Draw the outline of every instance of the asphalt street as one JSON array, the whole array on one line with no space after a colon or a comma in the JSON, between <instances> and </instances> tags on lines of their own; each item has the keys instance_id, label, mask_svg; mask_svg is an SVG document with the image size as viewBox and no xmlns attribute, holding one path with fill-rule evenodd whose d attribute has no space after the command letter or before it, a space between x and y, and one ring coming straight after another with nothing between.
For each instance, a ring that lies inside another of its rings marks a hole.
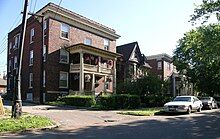
<instances>
[{"instance_id":1,"label":"asphalt street","mask_svg":"<svg viewBox=\"0 0 220 139\"><path fill-rule=\"evenodd\" d=\"M161 139L189 139L193 138L197 139L220 139L220 109L206 110L199 113L193 113L189 115L166 115L146 117L147 116L129 116L121 115L117 114L117 111L92 111L81 109L67 108L63 107L39 106L35 106L24 106L23 110L34 114L41 115L49 117L55 121L60 124L60 127L55 129L50 130L38 131L32 131L14 134L6 134L1 136L1 138L28 138L35 139L39 138L58 139L114 139Z\"/></svg>"}]
</instances>

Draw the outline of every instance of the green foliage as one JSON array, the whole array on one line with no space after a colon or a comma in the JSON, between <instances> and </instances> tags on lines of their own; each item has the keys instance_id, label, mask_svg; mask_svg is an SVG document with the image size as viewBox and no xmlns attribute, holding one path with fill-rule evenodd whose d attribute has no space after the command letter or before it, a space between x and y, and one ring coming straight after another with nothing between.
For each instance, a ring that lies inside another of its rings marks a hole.
<instances>
[{"instance_id":1,"label":"green foliage","mask_svg":"<svg viewBox=\"0 0 220 139\"><path fill-rule=\"evenodd\" d=\"M170 101L171 99L172 101L172 97L170 96L156 95L151 95L147 96L142 96L141 99L141 103L144 104L145 107L162 107L165 103Z\"/></svg>"},{"instance_id":2,"label":"green foliage","mask_svg":"<svg viewBox=\"0 0 220 139\"><path fill-rule=\"evenodd\" d=\"M157 113L161 111L161 108L144 108L146 109L141 109L129 111L122 111L117 113L120 114L127 115L142 116L152 116L156 114L154 113Z\"/></svg>"},{"instance_id":3,"label":"green foliage","mask_svg":"<svg viewBox=\"0 0 220 139\"><path fill-rule=\"evenodd\" d=\"M191 15L191 17L190 21L193 23L195 23L197 21L202 21L202 24L206 22L207 22L207 20L212 16L210 15L215 15L218 21L220 20L220 13L219 15L220 11L219 12L220 4L220 0L204 0L201 2L203 3L199 5L194 9L194 13L195 14Z\"/></svg>"},{"instance_id":4,"label":"green foliage","mask_svg":"<svg viewBox=\"0 0 220 139\"><path fill-rule=\"evenodd\" d=\"M76 106L85 107L90 107L95 104L95 100L94 96L87 96L71 95L67 95L69 96L65 96L61 98L61 101L65 102L66 105Z\"/></svg>"},{"instance_id":5,"label":"green foliage","mask_svg":"<svg viewBox=\"0 0 220 139\"><path fill-rule=\"evenodd\" d=\"M0 132L9 132L22 131L35 128L41 128L54 125L54 123L52 121L45 117L37 116L27 115L29 116L22 116L22 117L18 119L8 118L1 118L0 121Z\"/></svg>"},{"instance_id":6,"label":"green foliage","mask_svg":"<svg viewBox=\"0 0 220 139\"><path fill-rule=\"evenodd\" d=\"M140 97L136 95L121 94L117 94L117 95L102 96L101 95L97 101L97 103L101 108L102 109L131 109L138 108L140 105Z\"/></svg>"},{"instance_id":7,"label":"green foliage","mask_svg":"<svg viewBox=\"0 0 220 139\"><path fill-rule=\"evenodd\" d=\"M162 89L162 81L156 76L152 74L147 75L149 76L145 76L136 80L137 81L128 81L124 83L121 83L117 84L117 93L120 94L128 94L137 95L141 96L149 94L157 94L161 93Z\"/></svg>"},{"instance_id":8,"label":"green foliage","mask_svg":"<svg viewBox=\"0 0 220 139\"><path fill-rule=\"evenodd\" d=\"M206 93L212 96L215 94L219 94L220 79L220 44L220 26L218 25L213 24L211 25L199 27L184 34L184 37L179 40L177 47L174 53L174 63L179 71L185 74L189 77L199 91Z\"/></svg>"}]
</instances>

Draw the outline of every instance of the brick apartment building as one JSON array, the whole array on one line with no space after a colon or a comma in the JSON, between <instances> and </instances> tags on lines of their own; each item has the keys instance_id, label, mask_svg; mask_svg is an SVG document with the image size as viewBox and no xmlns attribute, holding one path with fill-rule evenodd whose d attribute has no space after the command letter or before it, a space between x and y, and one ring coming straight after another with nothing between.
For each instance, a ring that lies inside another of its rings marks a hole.
<instances>
[{"instance_id":1,"label":"brick apartment building","mask_svg":"<svg viewBox=\"0 0 220 139\"><path fill-rule=\"evenodd\" d=\"M144 54L142 54L139 47L138 42L133 42L131 43L130 43L118 46L116 48L117 53L121 54L122 55L117 62L117 82L121 82L130 81L137 79L145 75L147 75L148 70L151 68L149 64L148 65L147 60Z\"/></svg>"},{"instance_id":2,"label":"brick apartment building","mask_svg":"<svg viewBox=\"0 0 220 139\"><path fill-rule=\"evenodd\" d=\"M164 81L169 80L171 81L170 92L167 93L173 93L173 96L180 95L192 95L193 93L193 87L192 83L190 83L186 76L178 73L178 72L176 69L175 65L173 65L173 58L167 54L163 53L164 54L159 54L155 55L147 56L147 61L152 68L150 70L153 74L157 75L160 79Z\"/></svg>"},{"instance_id":3,"label":"brick apartment building","mask_svg":"<svg viewBox=\"0 0 220 139\"><path fill-rule=\"evenodd\" d=\"M116 41L120 36L116 34L115 30L107 27L87 18L52 3L49 3L37 12L35 14L44 16L44 20L38 16L32 16L28 19L25 39L22 69L22 77L21 84L22 100L27 100L37 102L51 100L57 98L57 96L71 92L75 92L92 94L101 92L102 91L107 91L112 93L115 91L116 81L116 60L120 55L116 53ZM13 75L16 74L18 66L18 55L20 36L21 24L8 34L8 65L7 69L8 81L8 87L7 89L9 93L13 94L15 86L14 87L15 79Z\"/></svg>"}]
</instances>

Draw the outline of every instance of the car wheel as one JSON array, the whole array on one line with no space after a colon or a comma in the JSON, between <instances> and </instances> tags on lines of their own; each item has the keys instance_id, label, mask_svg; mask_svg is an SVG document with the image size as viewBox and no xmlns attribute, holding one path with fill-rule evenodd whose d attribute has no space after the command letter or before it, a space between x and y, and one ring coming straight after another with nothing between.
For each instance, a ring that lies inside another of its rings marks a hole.
<instances>
[{"instance_id":1,"label":"car wheel","mask_svg":"<svg viewBox=\"0 0 220 139\"><path fill-rule=\"evenodd\" d=\"M187 112L189 115L192 111L192 110L191 106L189 106Z\"/></svg>"}]
</instances>

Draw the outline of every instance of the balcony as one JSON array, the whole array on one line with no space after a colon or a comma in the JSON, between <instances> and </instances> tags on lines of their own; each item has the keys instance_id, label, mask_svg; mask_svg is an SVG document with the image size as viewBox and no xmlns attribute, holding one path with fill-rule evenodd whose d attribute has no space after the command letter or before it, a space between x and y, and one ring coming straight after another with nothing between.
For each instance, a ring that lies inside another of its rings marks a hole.
<instances>
[{"instance_id":1,"label":"balcony","mask_svg":"<svg viewBox=\"0 0 220 139\"><path fill-rule=\"evenodd\" d=\"M112 68L109 68L101 66L96 65L84 64L84 71L90 72L101 73L108 74L112 74L113 72ZM73 73L80 72L80 64L71 64L70 67L70 73Z\"/></svg>"}]
</instances>

